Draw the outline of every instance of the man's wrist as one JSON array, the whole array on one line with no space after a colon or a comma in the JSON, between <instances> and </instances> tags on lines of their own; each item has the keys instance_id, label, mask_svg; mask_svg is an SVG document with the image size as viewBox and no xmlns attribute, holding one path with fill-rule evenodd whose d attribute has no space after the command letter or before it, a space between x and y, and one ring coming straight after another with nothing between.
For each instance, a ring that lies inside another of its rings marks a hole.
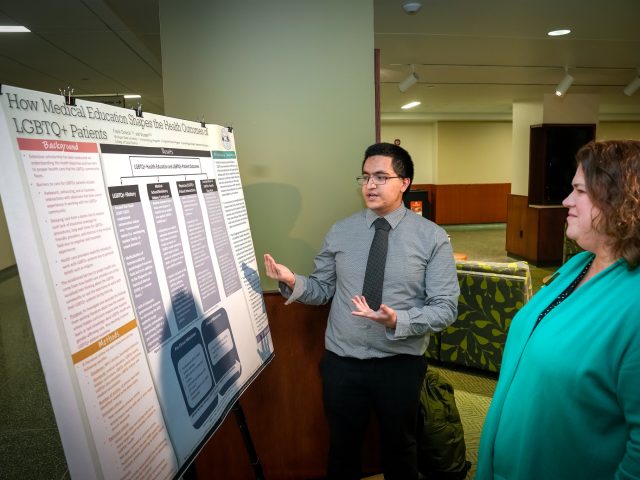
<instances>
[{"instance_id":1,"label":"man's wrist","mask_svg":"<svg viewBox=\"0 0 640 480\"><path fill-rule=\"evenodd\" d=\"M388 307L383 310L384 316L378 321L387 328L392 330L396 328L397 322L397 315L396 311Z\"/></svg>"},{"instance_id":2,"label":"man's wrist","mask_svg":"<svg viewBox=\"0 0 640 480\"><path fill-rule=\"evenodd\" d=\"M293 290L296 282L295 273L291 272L292 275L290 280L285 282L290 289Z\"/></svg>"}]
</instances>

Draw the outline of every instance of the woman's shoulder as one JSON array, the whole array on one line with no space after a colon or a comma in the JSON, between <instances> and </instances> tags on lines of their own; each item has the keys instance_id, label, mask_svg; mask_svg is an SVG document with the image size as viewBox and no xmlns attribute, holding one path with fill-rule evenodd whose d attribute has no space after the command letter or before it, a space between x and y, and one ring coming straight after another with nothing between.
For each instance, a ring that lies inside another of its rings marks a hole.
<instances>
[{"instance_id":1,"label":"woman's shoulder","mask_svg":"<svg viewBox=\"0 0 640 480\"><path fill-rule=\"evenodd\" d=\"M587 251L583 251L574 255L565 263L560 267L559 271L565 270L569 270L577 268L583 268L595 255L591 252Z\"/></svg>"}]
</instances>

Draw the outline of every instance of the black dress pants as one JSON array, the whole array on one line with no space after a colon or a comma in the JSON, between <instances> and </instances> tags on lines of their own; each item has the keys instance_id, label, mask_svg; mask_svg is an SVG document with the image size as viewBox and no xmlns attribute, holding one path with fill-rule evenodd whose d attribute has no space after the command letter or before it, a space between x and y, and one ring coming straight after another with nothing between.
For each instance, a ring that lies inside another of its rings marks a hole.
<instances>
[{"instance_id":1,"label":"black dress pants","mask_svg":"<svg viewBox=\"0 0 640 480\"><path fill-rule=\"evenodd\" d=\"M321 364L324 408L330 432L330 447L328 463L328 478L332 480L353 480L361 478L361 449L372 410L380 425L382 462L385 480L414 480L418 479L416 449L416 420L420 391L427 365L425 356L401 355L363 360L339 356L327 350Z\"/></svg>"}]
</instances>

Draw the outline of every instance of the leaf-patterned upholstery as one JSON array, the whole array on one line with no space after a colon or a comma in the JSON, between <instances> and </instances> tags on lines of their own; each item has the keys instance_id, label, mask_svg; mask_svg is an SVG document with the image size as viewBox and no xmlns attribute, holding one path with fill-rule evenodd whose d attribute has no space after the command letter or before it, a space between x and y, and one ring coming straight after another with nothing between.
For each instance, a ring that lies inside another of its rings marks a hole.
<instances>
[{"instance_id":1,"label":"leaf-patterned upholstery","mask_svg":"<svg viewBox=\"0 0 640 480\"><path fill-rule=\"evenodd\" d=\"M435 334L431 334L429 342L425 355L429 359L436 360L440 360L440 334L439 333Z\"/></svg>"},{"instance_id":2,"label":"leaf-patterned upholstery","mask_svg":"<svg viewBox=\"0 0 640 480\"><path fill-rule=\"evenodd\" d=\"M507 333L514 315L532 296L532 286L528 263L522 261L506 263L467 261L456 262L459 283L461 291L459 299L457 320L439 335L439 358L440 362L457 364L495 372L499 372Z\"/></svg>"}]
</instances>

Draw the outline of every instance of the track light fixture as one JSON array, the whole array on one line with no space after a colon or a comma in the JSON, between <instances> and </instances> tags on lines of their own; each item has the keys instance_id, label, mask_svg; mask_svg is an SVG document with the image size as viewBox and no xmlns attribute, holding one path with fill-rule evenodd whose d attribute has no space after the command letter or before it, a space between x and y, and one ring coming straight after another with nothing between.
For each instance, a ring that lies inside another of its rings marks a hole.
<instances>
[{"instance_id":1,"label":"track light fixture","mask_svg":"<svg viewBox=\"0 0 640 480\"><path fill-rule=\"evenodd\" d=\"M640 69L638 69L637 76L633 79L631 81L623 90L624 94L628 96L632 96L639 88L640 90Z\"/></svg>"},{"instance_id":2,"label":"track light fixture","mask_svg":"<svg viewBox=\"0 0 640 480\"><path fill-rule=\"evenodd\" d=\"M567 91L573 82L574 77L570 75L567 68L565 68L565 76L556 87L555 94L560 97L564 95Z\"/></svg>"},{"instance_id":3,"label":"track light fixture","mask_svg":"<svg viewBox=\"0 0 640 480\"><path fill-rule=\"evenodd\" d=\"M419 81L419 76L415 72L414 65L411 65L411 71L410 75L400 82L398 86L399 90L404 93L412 86Z\"/></svg>"}]
</instances>

